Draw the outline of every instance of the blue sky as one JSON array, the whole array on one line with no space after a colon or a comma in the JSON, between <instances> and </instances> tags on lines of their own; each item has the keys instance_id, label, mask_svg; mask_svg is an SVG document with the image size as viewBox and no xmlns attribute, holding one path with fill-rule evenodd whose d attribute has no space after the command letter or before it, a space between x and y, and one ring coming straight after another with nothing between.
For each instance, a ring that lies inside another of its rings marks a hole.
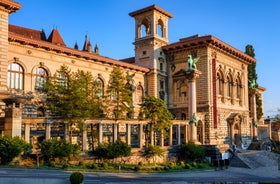
<instances>
[{"instance_id":1,"label":"blue sky","mask_svg":"<svg viewBox=\"0 0 280 184\"><path fill-rule=\"evenodd\" d=\"M80 50L83 46L86 33L93 45L98 44L100 56L101 55L117 59L123 59L134 55L134 49L133 42L135 37L134 24L134 19L127 14L131 12L154 4L155 4L175 15L169 22L169 43L177 42L181 38L197 34L202 35L212 35L240 50L245 52L245 45L250 44L254 46L257 63L258 84L266 88L264 95L264 100L265 116L271 115L275 114L280 106L280 87L279 83L280 75L280 1L278 0L78 0L14 0L22 4L22 8L17 12L12 14L9 19L9 23L33 29L42 30L43 28L48 36L53 28L57 28L68 47L74 47L75 42L77 42Z\"/></svg>"}]
</instances>

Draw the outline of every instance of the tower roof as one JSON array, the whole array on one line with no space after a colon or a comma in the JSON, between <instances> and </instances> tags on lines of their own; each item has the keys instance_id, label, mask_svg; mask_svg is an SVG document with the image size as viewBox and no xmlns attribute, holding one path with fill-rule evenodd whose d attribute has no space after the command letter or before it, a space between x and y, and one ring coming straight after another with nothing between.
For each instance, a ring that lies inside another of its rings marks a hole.
<instances>
[{"instance_id":1,"label":"tower roof","mask_svg":"<svg viewBox=\"0 0 280 184\"><path fill-rule=\"evenodd\" d=\"M156 5L153 5L148 7L132 12L128 14L132 17L138 16L136 15L142 14L146 12L152 11L154 10L159 12L165 15L170 18L173 18L173 14L172 14L161 8Z\"/></svg>"},{"instance_id":2,"label":"tower roof","mask_svg":"<svg viewBox=\"0 0 280 184\"><path fill-rule=\"evenodd\" d=\"M63 40L58 31L56 28L54 28L49 36L47 41L48 41L54 44L62 46L66 46L66 45Z\"/></svg>"}]
</instances>

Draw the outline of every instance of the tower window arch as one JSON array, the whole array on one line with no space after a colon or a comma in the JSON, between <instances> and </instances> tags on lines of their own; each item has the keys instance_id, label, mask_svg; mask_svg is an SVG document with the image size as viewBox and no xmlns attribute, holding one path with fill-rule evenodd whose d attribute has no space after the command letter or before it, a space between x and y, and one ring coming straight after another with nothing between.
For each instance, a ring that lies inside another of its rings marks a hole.
<instances>
[{"instance_id":1,"label":"tower window arch","mask_svg":"<svg viewBox=\"0 0 280 184\"><path fill-rule=\"evenodd\" d=\"M161 37L164 37L164 26L162 25L164 25L162 20L160 19L159 18L157 25L157 35Z\"/></svg>"},{"instance_id":2,"label":"tower window arch","mask_svg":"<svg viewBox=\"0 0 280 184\"><path fill-rule=\"evenodd\" d=\"M37 91L44 91L47 77L48 77L48 72L43 67L39 67L35 69L33 73L34 89Z\"/></svg>"},{"instance_id":3,"label":"tower window arch","mask_svg":"<svg viewBox=\"0 0 280 184\"><path fill-rule=\"evenodd\" d=\"M141 36L139 37L145 37L149 35L150 33L150 28L149 23L147 19L145 19L142 21L141 28Z\"/></svg>"},{"instance_id":4,"label":"tower window arch","mask_svg":"<svg viewBox=\"0 0 280 184\"><path fill-rule=\"evenodd\" d=\"M9 89L14 89L23 90L23 84L24 72L22 66L19 64L14 62L8 65L8 69L7 84Z\"/></svg>"}]
</instances>

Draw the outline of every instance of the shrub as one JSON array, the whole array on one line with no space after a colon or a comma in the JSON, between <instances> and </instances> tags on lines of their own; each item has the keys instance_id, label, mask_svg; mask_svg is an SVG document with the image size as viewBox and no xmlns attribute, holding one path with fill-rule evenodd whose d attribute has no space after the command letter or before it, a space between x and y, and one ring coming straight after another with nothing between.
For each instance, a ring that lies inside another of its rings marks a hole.
<instances>
[{"instance_id":1,"label":"shrub","mask_svg":"<svg viewBox=\"0 0 280 184\"><path fill-rule=\"evenodd\" d=\"M134 169L135 171L139 171L140 169L140 165L135 165Z\"/></svg>"},{"instance_id":2,"label":"shrub","mask_svg":"<svg viewBox=\"0 0 280 184\"><path fill-rule=\"evenodd\" d=\"M186 144L183 144L178 147L178 156L180 160L190 161L201 160L202 160L205 155L205 153L203 147L199 145L195 145L194 143L190 143Z\"/></svg>"},{"instance_id":3,"label":"shrub","mask_svg":"<svg viewBox=\"0 0 280 184\"><path fill-rule=\"evenodd\" d=\"M19 155L20 153L25 152L31 148L30 144L28 144L18 136L11 138L13 137L5 136L0 136L0 156L1 164L6 164L10 163L13 159Z\"/></svg>"},{"instance_id":4,"label":"shrub","mask_svg":"<svg viewBox=\"0 0 280 184\"><path fill-rule=\"evenodd\" d=\"M41 142L40 146L42 154L44 155L47 160L48 161L52 160L56 158L57 158L61 159L65 157L69 157L72 155L76 155L78 154L80 149L78 145L74 144L71 143L64 140L48 139L50 140L45 140Z\"/></svg>"},{"instance_id":5,"label":"shrub","mask_svg":"<svg viewBox=\"0 0 280 184\"><path fill-rule=\"evenodd\" d=\"M185 165L185 169L191 169L193 167L188 163L186 164Z\"/></svg>"},{"instance_id":6,"label":"shrub","mask_svg":"<svg viewBox=\"0 0 280 184\"><path fill-rule=\"evenodd\" d=\"M70 180L71 184L81 184L82 183L84 179L84 175L82 173L78 172L75 172L70 175Z\"/></svg>"},{"instance_id":7,"label":"shrub","mask_svg":"<svg viewBox=\"0 0 280 184\"><path fill-rule=\"evenodd\" d=\"M92 165L92 169L98 169L99 168L98 165L99 164L93 163Z\"/></svg>"},{"instance_id":8,"label":"shrub","mask_svg":"<svg viewBox=\"0 0 280 184\"><path fill-rule=\"evenodd\" d=\"M108 169L108 167L109 167L107 162L103 162L102 165L102 166L104 169Z\"/></svg>"},{"instance_id":9,"label":"shrub","mask_svg":"<svg viewBox=\"0 0 280 184\"><path fill-rule=\"evenodd\" d=\"M144 152L144 156L147 158L152 158L156 156L158 156L162 157L164 152L164 150L159 147L161 146L154 145L156 146L150 145L149 144L148 148L145 148Z\"/></svg>"}]
</instances>

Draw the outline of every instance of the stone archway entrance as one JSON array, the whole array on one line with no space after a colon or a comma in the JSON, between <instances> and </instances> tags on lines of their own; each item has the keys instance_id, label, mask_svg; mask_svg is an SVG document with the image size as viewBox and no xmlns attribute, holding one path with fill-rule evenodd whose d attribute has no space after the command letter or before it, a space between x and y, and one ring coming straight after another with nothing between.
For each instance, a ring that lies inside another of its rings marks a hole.
<instances>
[{"instance_id":1,"label":"stone archway entrance","mask_svg":"<svg viewBox=\"0 0 280 184\"><path fill-rule=\"evenodd\" d=\"M231 113L226 120L227 120L228 124L229 135L230 141L230 145L236 144L234 145L238 146L241 146L242 141L241 140L241 126L242 118L241 114L237 113Z\"/></svg>"}]
</instances>

